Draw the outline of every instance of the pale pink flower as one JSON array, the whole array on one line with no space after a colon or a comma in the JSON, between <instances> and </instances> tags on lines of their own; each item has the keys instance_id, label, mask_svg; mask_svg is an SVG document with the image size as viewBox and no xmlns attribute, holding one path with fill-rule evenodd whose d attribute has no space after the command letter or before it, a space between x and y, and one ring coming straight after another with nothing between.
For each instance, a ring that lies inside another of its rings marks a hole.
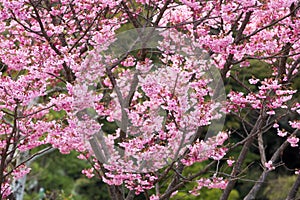
<instances>
[{"instance_id":1,"label":"pale pink flower","mask_svg":"<svg viewBox=\"0 0 300 200\"><path fill-rule=\"evenodd\" d=\"M287 140L291 145L293 147L297 147L298 146L299 138L295 137L296 136L292 136L287 139Z\"/></svg>"},{"instance_id":2,"label":"pale pink flower","mask_svg":"<svg viewBox=\"0 0 300 200\"><path fill-rule=\"evenodd\" d=\"M274 110L271 110L266 112L268 115L275 115L275 111Z\"/></svg>"},{"instance_id":3,"label":"pale pink flower","mask_svg":"<svg viewBox=\"0 0 300 200\"><path fill-rule=\"evenodd\" d=\"M18 168L14 169L12 173L15 179L19 179L23 177L31 171L31 168L28 167L24 165L19 166Z\"/></svg>"},{"instance_id":4,"label":"pale pink flower","mask_svg":"<svg viewBox=\"0 0 300 200\"><path fill-rule=\"evenodd\" d=\"M150 198L150 200L159 200L159 196L155 195L151 195Z\"/></svg>"},{"instance_id":5,"label":"pale pink flower","mask_svg":"<svg viewBox=\"0 0 300 200\"><path fill-rule=\"evenodd\" d=\"M269 170L273 170L276 168L273 166L273 162L271 160L269 161L266 163L265 162L265 167Z\"/></svg>"},{"instance_id":6,"label":"pale pink flower","mask_svg":"<svg viewBox=\"0 0 300 200\"><path fill-rule=\"evenodd\" d=\"M249 83L254 85L258 83L260 80L258 79L251 78L250 80L249 78Z\"/></svg>"},{"instance_id":7,"label":"pale pink flower","mask_svg":"<svg viewBox=\"0 0 300 200\"><path fill-rule=\"evenodd\" d=\"M289 121L289 123L291 127L296 129L300 129L300 121L296 121L298 120L294 121Z\"/></svg>"},{"instance_id":8,"label":"pale pink flower","mask_svg":"<svg viewBox=\"0 0 300 200\"><path fill-rule=\"evenodd\" d=\"M89 178L91 178L95 176L93 172L94 170L94 168L89 168L91 169L86 169L82 170L82 173L88 177Z\"/></svg>"},{"instance_id":9,"label":"pale pink flower","mask_svg":"<svg viewBox=\"0 0 300 200\"><path fill-rule=\"evenodd\" d=\"M229 159L226 161L229 167L230 165L230 168L233 164L234 162L235 164L235 161L230 159Z\"/></svg>"},{"instance_id":10,"label":"pale pink flower","mask_svg":"<svg viewBox=\"0 0 300 200\"><path fill-rule=\"evenodd\" d=\"M287 132L283 129L284 130L277 129L277 135L281 137L285 137L287 134Z\"/></svg>"}]
</instances>

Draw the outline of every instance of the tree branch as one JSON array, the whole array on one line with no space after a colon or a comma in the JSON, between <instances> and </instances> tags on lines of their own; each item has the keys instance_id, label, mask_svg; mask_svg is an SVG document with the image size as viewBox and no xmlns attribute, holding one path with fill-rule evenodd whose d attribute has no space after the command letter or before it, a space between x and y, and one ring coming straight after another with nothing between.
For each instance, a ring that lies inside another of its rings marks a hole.
<instances>
[{"instance_id":1,"label":"tree branch","mask_svg":"<svg viewBox=\"0 0 300 200\"><path fill-rule=\"evenodd\" d=\"M286 200L295 200L296 196L300 186L300 173L297 177L297 178L292 187L290 191L289 192L288 196L287 196Z\"/></svg>"}]
</instances>

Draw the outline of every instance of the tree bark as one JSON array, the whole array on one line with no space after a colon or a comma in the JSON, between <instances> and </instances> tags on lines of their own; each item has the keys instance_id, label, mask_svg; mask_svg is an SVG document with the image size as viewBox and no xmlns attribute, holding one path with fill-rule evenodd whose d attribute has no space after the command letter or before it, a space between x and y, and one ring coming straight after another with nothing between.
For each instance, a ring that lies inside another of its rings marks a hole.
<instances>
[{"instance_id":1,"label":"tree bark","mask_svg":"<svg viewBox=\"0 0 300 200\"><path fill-rule=\"evenodd\" d=\"M270 170L264 169L260 177L250 191L244 199L245 200L250 200L255 199L255 198L257 194L261 188L266 179L268 174L269 174ZM277 161L280 155L289 144L286 140L276 151L273 155L271 159L271 160L273 163ZM264 164L263 162L262 164Z\"/></svg>"},{"instance_id":2,"label":"tree bark","mask_svg":"<svg viewBox=\"0 0 300 200\"><path fill-rule=\"evenodd\" d=\"M264 110L265 109L262 109L260 115L255 124L253 128L248 136L248 138L243 147L235 165L233 168L231 175L231 179L229 182L222 195L220 198L220 200L227 200L231 191L232 191L237 181L237 176L241 171L242 165L245 159L249 149L251 146L255 138L255 137L259 132L265 123L266 114Z\"/></svg>"}]
</instances>

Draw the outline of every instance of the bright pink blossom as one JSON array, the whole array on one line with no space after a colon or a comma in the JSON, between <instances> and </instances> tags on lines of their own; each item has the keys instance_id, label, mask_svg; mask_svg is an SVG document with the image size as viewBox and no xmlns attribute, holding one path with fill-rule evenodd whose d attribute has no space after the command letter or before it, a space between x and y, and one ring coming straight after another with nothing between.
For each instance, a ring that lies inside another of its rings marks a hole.
<instances>
[{"instance_id":1,"label":"bright pink blossom","mask_svg":"<svg viewBox=\"0 0 300 200\"><path fill-rule=\"evenodd\" d=\"M291 145L293 147L297 147L298 146L299 138L295 137L296 136L292 136L287 139L287 140Z\"/></svg>"}]
</instances>

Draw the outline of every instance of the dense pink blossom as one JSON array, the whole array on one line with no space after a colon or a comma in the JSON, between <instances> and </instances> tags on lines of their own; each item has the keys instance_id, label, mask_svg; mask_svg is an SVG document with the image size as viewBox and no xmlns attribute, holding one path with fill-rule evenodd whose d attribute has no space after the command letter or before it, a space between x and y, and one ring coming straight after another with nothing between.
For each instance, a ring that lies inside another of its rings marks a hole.
<instances>
[{"instance_id":1,"label":"dense pink blossom","mask_svg":"<svg viewBox=\"0 0 300 200\"><path fill-rule=\"evenodd\" d=\"M1 162L1 189L0 198L6 198L11 192L10 185L30 172L30 167L25 165L16 166L18 153L26 153L39 146L57 148L63 155L77 150L79 159L92 161L92 168L81 170L90 179L101 170L101 178L106 184L118 186L124 184L127 189L134 190L137 195L155 187L156 181L162 181L160 174L165 167L170 170L182 164L185 169L196 163L211 160L222 163L231 146L231 131L212 130L213 136L201 140L197 134L200 129L214 128L214 122L221 119L223 114L236 117L243 126L244 132L257 136L256 125L261 125L257 130L273 128L277 129L273 137L285 137L292 147L298 147L299 137L282 128L281 119L283 113L300 114L300 104L293 99L297 94L293 84L299 73L299 33L300 28L299 11L291 9L299 2L295 0L274 0L266 1L250 0L206 1L184 0L176 1L140 0L132 1L110 0L46 1L34 1L0 0L0 27L2 31L0 46L0 152L2 158L6 154L13 155L13 159ZM141 45L140 49L122 49L126 39L117 40L120 33L129 27L135 27L138 33L149 27L157 27L159 40L154 48L148 48L151 42ZM209 178L198 177L197 186L190 192L197 195L202 187L225 189L229 180L216 176ZM241 68L249 73L259 60L270 72L266 74L251 74L249 80L238 79L243 75ZM219 82L230 83L235 81L231 88L222 88L228 92L224 99L215 98ZM290 128L300 130L300 122L294 119L289 119ZM268 170L274 170L273 161L266 162L262 160L262 165ZM217 66L219 77L210 77L212 66ZM234 167L240 163L228 158L224 163ZM254 116L259 115L257 123L248 120L248 113ZM104 131L107 124L118 126L108 133ZM159 193L149 198L153 200L161 198ZM200 48L205 54L198 56ZM104 155L99 159L99 149ZM91 142L96 141L98 149Z\"/></svg>"}]
</instances>

